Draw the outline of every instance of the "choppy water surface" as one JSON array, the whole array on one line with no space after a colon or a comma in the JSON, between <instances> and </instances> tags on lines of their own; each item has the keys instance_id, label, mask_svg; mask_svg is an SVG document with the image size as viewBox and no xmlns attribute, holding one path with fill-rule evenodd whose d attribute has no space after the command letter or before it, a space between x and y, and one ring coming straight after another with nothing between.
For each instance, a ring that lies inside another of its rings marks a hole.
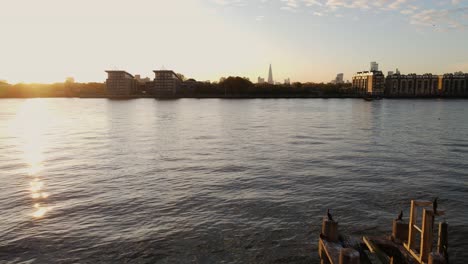
<instances>
[{"instance_id":1,"label":"choppy water surface","mask_svg":"<svg viewBox=\"0 0 468 264\"><path fill-rule=\"evenodd\" d=\"M455 100L388 100L369 102L358 100L198 100L159 101L148 99L125 101L65 99L0 100L0 262L13 263L310 263L318 263L317 240L322 216L327 208L332 208L341 230L351 234L379 234L391 231L391 222L402 208L408 217L410 199L430 199L436 195L440 197L440 207L446 209L449 226L451 261L463 264L468 257L468 102Z\"/></svg>"}]
</instances>

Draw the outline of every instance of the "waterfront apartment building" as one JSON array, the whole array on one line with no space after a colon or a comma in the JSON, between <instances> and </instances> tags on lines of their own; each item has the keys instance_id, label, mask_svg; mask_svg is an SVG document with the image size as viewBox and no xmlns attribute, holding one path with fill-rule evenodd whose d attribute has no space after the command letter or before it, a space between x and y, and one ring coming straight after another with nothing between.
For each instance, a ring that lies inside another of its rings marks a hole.
<instances>
[{"instance_id":1,"label":"waterfront apartment building","mask_svg":"<svg viewBox=\"0 0 468 264\"><path fill-rule=\"evenodd\" d=\"M442 85L441 91L442 95L447 96L468 96L468 73L464 73L458 72L454 74L444 74L443 77L441 87Z\"/></svg>"},{"instance_id":2,"label":"waterfront apartment building","mask_svg":"<svg viewBox=\"0 0 468 264\"><path fill-rule=\"evenodd\" d=\"M106 81L107 94L111 97L124 97L134 95L138 88L138 81L134 78L135 77L126 71L114 70L107 71L108 77Z\"/></svg>"},{"instance_id":3,"label":"waterfront apartment building","mask_svg":"<svg viewBox=\"0 0 468 264\"><path fill-rule=\"evenodd\" d=\"M385 86L385 79L384 74L380 71L365 71L363 72L359 72L352 77L352 87L358 94L365 95L379 95L379 96L384 94Z\"/></svg>"},{"instance_id":4,"label":"waterfront apartment building","mask_svg":"<svg viewBox=\"0 0 468 264\"><path fill-rule=\"evenodd\" d=\"M176 95L177 91L182 83L183 82L180 78L174 71L168 70L160 70L154 71L155 75L155 78L153 82L153 95L157 97L171 97Z\"/></svg>"},{"instance_id":5,"label":"waterfront apartment building","mask_svg":"<svg viewBox=\"0 0 468 264\"><path fill-rule=\"evenodd\" d=\"M405 75L397 73L396 74L388 75L386 79L386 84L385 95L393 97L414 97L416 96L421 97L421 96L425 97L438 96L441 92L442 76L430 74L429 73L420 75L414 74L409 74Z\"/></svg>"}]
</instances>

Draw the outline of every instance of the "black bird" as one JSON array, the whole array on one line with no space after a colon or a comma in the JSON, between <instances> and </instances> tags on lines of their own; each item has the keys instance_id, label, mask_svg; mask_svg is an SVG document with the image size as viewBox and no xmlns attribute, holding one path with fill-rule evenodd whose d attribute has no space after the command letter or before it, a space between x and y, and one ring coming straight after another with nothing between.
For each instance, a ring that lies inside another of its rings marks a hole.
<instances>
[{"instance_id":1,"label":"black bird","mask_svg":"<svg viewBox=\"0 0 468 264\"><path fill-rule=\"evenodd\" d=\"M330 209L327 209L327 216L329 221L334 221L330 212Z\"/></svg>"},{"instance_id":2,"label":"black bird","mask_svg":"<svg viewBox=\"0 0 468 264\"><path fill-rule=\"evenodd\" d=\"M437 211L438 201L438 197L436 197L435 199L434 197L433 203L433 207L434 215L438 215Z\"/></svg>"},{"instance_id":3,"label":"black bird","mask_svg":"<svg viewBox=\"0 0 468 264\"><path fill-rule=\"evenodd\" d=\"M398 221L403 221L403 211L401 210L399 214L397 219L394 220Z\"/></svg>"}]
</instances>

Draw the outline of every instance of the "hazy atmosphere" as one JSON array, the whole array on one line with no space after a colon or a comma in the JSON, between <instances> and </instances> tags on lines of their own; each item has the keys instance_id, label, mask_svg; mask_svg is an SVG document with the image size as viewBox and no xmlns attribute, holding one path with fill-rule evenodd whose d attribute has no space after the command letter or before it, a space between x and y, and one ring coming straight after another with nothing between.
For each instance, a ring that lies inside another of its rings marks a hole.
<instances>
[{"instance_id":1,"label":"hazy atmosphere","mask_svg":"<svg viewBox=\"0 0 468 264\"><path fill-rule=\"evenodd\" d=\"M215 263L232 264L468 264L468 0L0 0L0 253L0 264L110 263L141 264Z\"/></svg>"},{"instance_id":2,"label":"hazy atmosphere","mask_svg":"<svg viewBox=\"0 0 468 264\"><path fill-rule=\"evenodd\" d=\"M0 31L2 35L0 54L0 78L12 83L23 82L59 82L72 75L79 82L103 81L106 77L104 69L123 69L144 76L152 76L152 70L167 68L175 69L194 79L217 81L221 77L235 74L255 80L258 76L267 77L268 64L272 63L277 79L290 78L294 81L326 82L334 78L337 72L345 72L345 79L349 80L352 73L367 69L369 61L378 61L384 71L398 68L404 73L441 73L468 70L468 1L464 0L372 0L189 0L153 1L91 0L73 1L51 0L0 0Z\"/></svg>"}]
</instances>

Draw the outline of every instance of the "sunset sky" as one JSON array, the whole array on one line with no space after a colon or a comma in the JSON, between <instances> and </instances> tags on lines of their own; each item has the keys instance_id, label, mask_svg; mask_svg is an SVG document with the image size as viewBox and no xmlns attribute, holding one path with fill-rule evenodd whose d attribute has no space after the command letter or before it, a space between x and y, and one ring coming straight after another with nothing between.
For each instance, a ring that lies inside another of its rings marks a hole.
<instances>
[{"instance_id":1,"label":"sunset sky","mask_svg":"<svg viewBox=\"0 0 468 264\"><path fill-rule=\"evenodd\" d=\"M23 82L60 82L70 75L80 82L105 81L105 69L122 69L134 74L153 77L152 70L164 67L196 79L217 81L220 77L232 75L246 76L255 81L258 76L267 77L268 65L272 63L275 80L281 82L288 77L293 81L327 82L334 78L339 71L345 73L345 79L349 79L354 72L368 69L370 61L377 61L385 72L399 68L402 73L441 73L459 71L468 72L468 0L131 0L0 0L0 78L12 83Z\"/></svg>"}]
</instances>

